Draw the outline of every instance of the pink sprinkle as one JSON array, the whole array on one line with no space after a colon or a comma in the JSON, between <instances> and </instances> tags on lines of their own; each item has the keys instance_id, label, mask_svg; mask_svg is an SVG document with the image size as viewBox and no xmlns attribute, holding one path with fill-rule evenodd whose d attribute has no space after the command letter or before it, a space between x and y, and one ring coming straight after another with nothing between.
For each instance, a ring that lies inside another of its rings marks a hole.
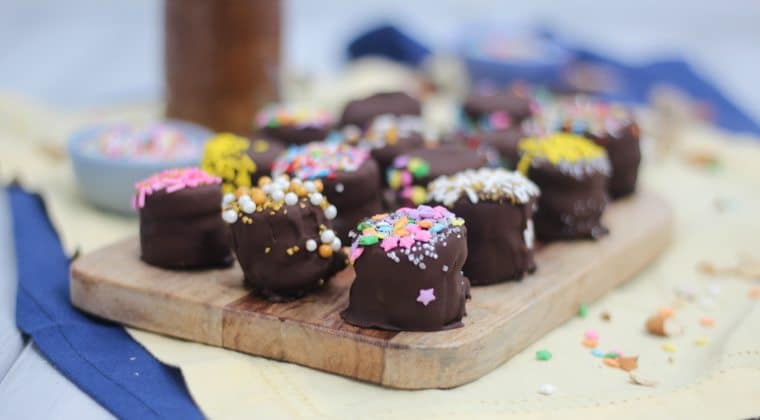
<instances>
[{"instance_id":1,"label":"pink sprinkle","mask_svg":"<svg viewBox=\"0 0 760 420\"><path fill-rule=\"evenodd\" d=\"M412 184L412 176L410 172L405 171L401 173L401 184L407 186L411 184Z\"/></svg>"},{"instance_id":2,"label":"pink sprinkle","mask_svg":"<svg viewBox=\"0 0 760 420\"><path fill-rule=\"evenodd\" d=\"M428 306L429 303L436 300L436 298L434 294L434 290L435 289L432 288L428 289L421 289L419 290L419 294L417 298L417 302L421 302L424 306Z\"/></svg>"},{"instance_id":3,"label":"pink sprinkle","mask_svg":"<svg viewBox=\"0 0 760 420\"><path fill-rule=\"evenodd\" d=\"M587 330L584 335L586 339L596 341L598 340L599 336L598 332L594 330Z\"/></svg>"},{"instance_id":4,"label":"pink sprinkle","mask_svg":"<svg viewBox=\"0 0 760 420\"><path fill-rule=\"evenodd\" d=\"M398 238L393 236L388 236L382 241L381 246L385 252L387 252L397 247L398 245Z\"/></svg>"},{"instance_id":5,"label":"pink sprinkle","mask_svg":"<svg viewBox=\"0 0 760 420\"><path fill-rule=\"evenodd\" d=\"M410 235L409 235L402 237L399 241L399 245L407 249L410 249L414 242L414 238Z\"/></svg>"},{"instance_id":6,"label":"pink sprinkle","mask_svg":"<svg viewBox=\"0 0 760 420\"><path fill-rule=\"evenodd\" d=\"M429 242L431 238L431 234L428 231L424 230L419 230L413 233L416 240L423 242Z\"/></svg>"},{"instance_id":7,"label":"pink sprinkle","mask_svg":"<svg viewBox=\"0 0 760 420\"><path fill-rule=\"evenodd\" d=\"M349 256L349 259L353 262L357 260L362 254L365 248L361 247L357 247L357 248L351 250L351 252Z\"/></svg>"},{"instance_id":8,"label":"pink sprinkle","mask_svg":"<svg viewBox=\"0 0 760 420\"><path fill-rule=\"evenodd\" d=\"M168 193L172 193L189 187L192 188L203 185L214 185L221 184L221 178L210 175L198 168L188 168L165 170L135 184L136 192L136 200L132 200L137 209L144 207L146 198L154 192L164 190Z\"/></svg>"},{"instance_id":9,"label":"pink sprinkle","mask_svg":"<svg viewBox=\"0 0 760 420\"><path fill-rule=\"evenodd\" d=\"M507 129L511 124L510 118L508 114L502 111L494 112L490 117L490 124L493 129L500 130Z\"/></svg>"}]
</instances>

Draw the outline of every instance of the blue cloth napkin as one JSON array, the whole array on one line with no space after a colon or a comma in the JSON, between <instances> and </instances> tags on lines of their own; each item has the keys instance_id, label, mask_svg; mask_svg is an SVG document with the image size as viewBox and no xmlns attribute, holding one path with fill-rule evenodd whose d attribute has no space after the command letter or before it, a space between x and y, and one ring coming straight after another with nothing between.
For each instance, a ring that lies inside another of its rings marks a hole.
<instances>
[{"instance_id":1,"label":"blue cloth napkin","mask_svg":"<svg viewBox=\"0 0 760 420\"><path fill-rule=\"evenodd\" d=\"M692 99L709 104L712 121L718 126L731 131L750 133L760 135L760 125L734 104L711 83L700 75L685 61L678 59L654 62L644 65L631 65L618 60L566 42L560 37L548 31L540 30L538 34L556 43L569 52L575 62L602 65L614 72L615 78L621 82L620 90L602 97L610 100L634 103L645 103L652 88L660 84L670 85L688 94ZM371 55L381 56L416 67L432 50L404 33L393 25L385 24L358 36L355 40L349 43L347 54L350 59ZM546 85L556 85L558 80L545 80Z\"/></svg>"},{"instance_id":2,"label":"blue cloth napkin","mask_svg":"<svg viewBox=\"0 0 760 420\"><path fill-rule=\"evenodd\" d=\"M69 259L64 252L57 234L49 220L43 200L37 195L31 194L16 186L9 186L7 190L13 217L14 242L17 259L18 285L16 320L19 329L28 334L48 360L67 377L117 417L131 419L158 419L162 418L199 419L203 416L190 397L179 370L162 364L129 336L121 326L85 314L72 307L69 300Z\"/></svg>"}]
</instances>

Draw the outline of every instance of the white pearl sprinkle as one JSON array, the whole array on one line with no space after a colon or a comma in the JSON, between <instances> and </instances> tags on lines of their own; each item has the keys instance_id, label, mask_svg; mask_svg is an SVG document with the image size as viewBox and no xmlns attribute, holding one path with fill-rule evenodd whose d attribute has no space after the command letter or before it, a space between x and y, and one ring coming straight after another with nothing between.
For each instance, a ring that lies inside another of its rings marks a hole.
<instances>
[{"instance_id":1,"label":"white pearl sprinkle","mask_svg":"<svg viewBox=\"0 0 760 420\"><path fill-rule=\"evenodd\" d=\"M235 195L231 193L225 193L222 200L222 205L223 207L228 205L235 201Z\"/></svg>"},{"instance_id":2,"label":"white pearl sprinkle","mask_svg":"<svg viewBox=\"0 0 760 420\"><path fill-rule=\"evenodd\" d=\"M331 244L332 249L337 252L338 251L341 249L342 245L342 241L338 237L334 238Z\"/></svg>"},{"instance_id":3,"label":"white pearl sprinkle","mask_svg":"<svg viewBox=\"0 0 760 420\"><path fill-rule=\"evenodd\" d=\"M335 191L339 193L341 193L343 192L345 187L344 186L342 183L339 183L335 185Z\"/></svg>"},{"instance_id":4,"label":"white pearl sprinkle","mask_svg":"<svg viewBox=\"0 0 760 420\"><path fill-rule=\"evenodd\" d=\"M329 220L334 220L337 215L337 208L333 205L329 205L324 211L325 217Z\"/></svg>"},{"instance_id":5,"label":"white pearl sprinkle","mask_svg":"<svg viewBox=\"0 0 760 420\"><path fill-rule=\"evenodd\" d=\"M311 181L306 181L305 183L304 181L304 186L307 192L309 193L313 193L316 191L316 187L314 183Z\"/></svg>"},{"instance_id":6,"label":"white pearl sprinkle","mask_svg":"<svg viewBox=\"0 0 760 420\"><path fill-rule=\"evenodd\" d=\"M538 391L540 394L547 395L551 395L556 392L556 388L557 387L552 384L547 383L539 386Z\"/></svg>"},{"instance_id":7,"label":"white pearl sprinkle","mask_svg":"<svg viewBox=\"0 0 760 420\"><path fill-rule=\"evenodd\" d=\"M279 190L275 190L271 193L271 197L273 201L278 202L276 201L281 201L283 200L285 195L283 191L278 189Z\"/></svg>"},{"instance_id":8,"label":"white pearl sprinkle","mask_svg":"<svg viewBox=\"0 0 760 420\"><path fill-rule=\"evenodd\" d=\"M331 244L336 237L334 232L330 229L326 229L321 233L320 238L321 242L325 244Z\"/></svg>"},{"instance_id":9,"label":"white pearl sprinkle","mask_svg":"<svg viewBox=\"0 0 760 420\"><path fill-rule=\"evenodd\" d=\"M306 247L307 251L312 252L314 252L317 248L317 242L313 239L308 239L306 242Z\"/></svg>"},{"instance_id":10,"label":"white pearl sprinkle","mask_svg":"<svg viewBox=\"0 0 760 420\"><path fill-rule=\"evenodd\" d=\"M323 200L323 198L322 194L318 193L312 193L310 196L310 201L313 205L317 206L321 204Z\"/></svg>"},{"instance_id":11,"label":"white pearl sprinkle","mask_svg":"<svg viewBox=\"0 0 760 420\"><path fill-rule=\"evenodd\" d=\"M295 205L298 201L298 197L295 193L291 192L290 192L286 194L284 199L286 204L289 205Z\"/></svg>"},{"instance_id":12,"label":"white pearl sprinkle","mask_svg":"<svg viewBox=\"0 0 760 420\"><path fill-rule=\"evenodd\" d=\"M444 272L448 272L449 268L447 265L443 265L442 267L442 271Z\"/></svg>"},{"instance_id":13,"label":"white pearl sprinkle","mask_svg":"<svg viewBox=\"0 0 760 420\"><path fill-rule=\"evenodd\" d=\"M228 223L232 224L236 222L238 218L237 212L236 211L232 209L228 209L228 210L223 211L222 216L223 220Z\"/></svg>"},{"instance_id":14,"label":"white pearl sprinkle","mask_svg":"<svg viewBox=\"0 0 760 420\"><path fill-rule=\"evenodd\" d=\"M241 202L240 207L242 211L249 214L255 212L256 208L256 204L251 201L246 201L242 203Z\"/></svg>"}]
</instances>

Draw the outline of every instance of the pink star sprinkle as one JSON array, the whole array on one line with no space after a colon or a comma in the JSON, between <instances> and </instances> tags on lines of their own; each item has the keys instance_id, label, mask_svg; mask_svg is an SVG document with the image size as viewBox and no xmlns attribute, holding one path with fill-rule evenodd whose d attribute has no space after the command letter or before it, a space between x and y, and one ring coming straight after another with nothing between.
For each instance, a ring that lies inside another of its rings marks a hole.
<instances>
[{"instance_id":1,"label":"pink star sprinkle","mask_svg":"<svg viewBox=\"0 0 760 420\"><path fill-rule=\"evenodd\" d=\"M423 230L418 230L414 232L414 238L419 241L424 242L429 242L431 238L431 234L427 231Z\"/></svg>"},{"instance_id":2,"label":"pink star sprinkle","mask_svg":"<svg viewBox=\"0 0 760 420\"><path fill-rule=\"evenodd\" d=\"M382 241L381 246L385 252L387 252L397 247L398 245L398 238L392 236L388 236L390 237L387 237Z\"/></svg>"},{"instance_id":3,"label":"pink star sprinkle","mask_svg":"<svg viewBox=\"0 0 760 420\"><path fill-rule=\"evenodd\" d=\"M414 242L414 238L410 235L409 235L402 237L399 241L399 246L401 246L407 249L410 249Z\"/></svg>"},{"instance_id":4,"label":"pink star sprinkle","mask_svg":"<svg viewBox=\"0 0 760 420\"><path fill-rule=\"evenodd\" d=\"M417 302L419 302L426 306L431 302L435 300L436 300L436 298L434 294L434 290L435 289L432 288L428 289L420 289L419 291L419 295L417 298Z\"/></svg>"}]
</instances>

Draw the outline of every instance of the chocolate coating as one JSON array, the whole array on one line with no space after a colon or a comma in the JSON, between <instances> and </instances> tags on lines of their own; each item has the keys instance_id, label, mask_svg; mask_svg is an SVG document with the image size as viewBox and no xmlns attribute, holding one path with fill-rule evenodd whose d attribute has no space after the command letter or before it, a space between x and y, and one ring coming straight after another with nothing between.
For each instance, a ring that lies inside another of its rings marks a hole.
<instances>
[{"instance_id":1,"label":"chocolate coating","mask_svg":"<svg viewBox=\"0 0 760 420\"><path fill-rule=\"evenodd\" d=\"M466 221L467 231L468 256L463 268L464 274L474 286L491 284L511 280L519 280L527 273L533 273L536 269L532 246L526 244L525 233L536 206L535 199L525 204L513 204L508 200L471 202L467 197L460 197L449 209Z\"/></svg>"},{"instance_id":2,"label":"chocolate coating","mask_svg":"<svg viewBox=\"0 0 760 420\"><path fill-rule=\"evenodd\" d=\"M631 123L623 127L619 132L619 136L615 137L609 133L599 136L593 134L589 132L585 133L585 136L606 149L611 164L612 172L608 185L608 191L613 199L621 198L631 194L635 191L641 159L641 155L639 135L639 130L636 123Z\"/></svg>"},{"instance_id":3,"label":"chocolate coating","mask_svg":"<svg viewBox=\"0 0 760 420\"><path fill-rule=\"evenodd\" d=\"M513 125L519 123L533 115L533 101L527 94L517 93L511 90L506 91L486 92L477 92L472 94L468 97L463 105L463 112L473 125L479 125L482 120L493 112L505 112L510 118Z\"/></svg>"},{"instance_id":4,"label":"chocolate coating","mask_svg":"<svg viewBox=\"0 0 760 420\"><path fill-rule=\"evenodd\" d=\"M263 176L271 176L271 170L272 164L278 156L286 150L285 146L278 141L259 138L255 138L251 140L251 145L247 152L249 157L253 160L256 165L256 171L251 174L251 184L256 186L257 180ZM265 148L261 142L267 143Z\"/></svg>"},{"instance_id":5,"label":"chocolate coating","mask_svg":"<svg viewBox=\"0 0 760 420\"><path fill-rule=\"evenodd\" d=\"M576 178L564 173L556 166L544 161L531 167L528 176L533 181L541 188L541 194L538 204L538 209L534 217L535 230L537 238L544 241L575 239L596 239L608 233L607 229L601 225L600 220L608 201L608 197L606 189L607 175L600 172L588 174L581 178Z\"/></svg>"},{"instance_id":6,"label":"chocolate coating","mask_svg":"<svg viewBox=\"0 0 760 420\"><path fill-rule=\"evenodd\" d=\"M479 151L481 154L486 153L491 149L495 151L498 155L500 165L514 170L519 159L518 145L521 139L525 137L523 129L519 127L511 127L503 130L485 131L480 131L467 135L461 135L456 139L471 149Z\"/></svg>"},{"instance_id":7,"label":"chocolate coating","mask_svg":"<svg viewBox=\"0 0 760 420\"><path fill-rule=\"evenodd\" d=\"M333 222L334 228L339 237L346 242L348 234L362 218L381 212L383 208L379 167L372 158L368 158L356 171L338 171L331 177L322 178L324 185L324 193L328 199L338 210L338 216Z\"/></svg>"},{"instance_id":8,"label":"chocolate coating","mask_svg":"<svg viewBox=\"0 0 760 420\"><path fill-rule=\"evenodd\" d=\"M419 101L406 93L402 92L384 92L375 94L365 98L354 100L348 103L344 109L340 121L340 126L354 125L363 130L366 129L375 117L385 114L398 115L421 115L421 105Z\"/></svg>"},{"instance_id":9,"label":"chocolate coating","mask_svg":"<svg viewBox=\"0 0 760 420\"><path fill-rule=\"evenodd\" d=\"M183 269L209 267L228 266L232 264L233 258L230 250L226 227L219 216L222 195L219 185L204 185L193 188L187 188L170 193L163 190L157 191L147 197L144 206L139 209L141 257L146 263L160 267L174 269Z\"/></svg>"},{"instance_id":10,"label":"chocolate coating","mask_svg":"<svg viewBox=\"0 0 760 420\"><path fill-rule=\"evenodd\" d=\"M288 300L301 297L328 281L336 273L345 267L345 255L338 251L329 258L323 258L316 252L308 252L305 248L306 241L316 237L321 225L331 227L322 209L316 206L309 205L301 206L297 204L286 206L287 211L257 211L249 215L253 223L238 222L230 225L236 255L244 274L245 285L251 288L253 292L269 300L278 301ZM300 251L288 253L288 249L298 245ZM219 220L219 212L216 215Z\"/></svg>"},{"instance_id":11,"label":"chocolate coating","mask_svg":"<svg viewBox=\"0 0 760 420\"><path fill-rule=\"evenodd\" d=\"M341 317L348 323L364 328L377 328L389 330L416 331L435 331L463 326L461 321L465 313L465 302L469 294L469 280L460 272L467 257L466 229L462 226L462 233L458 239L455 234L450 236L445 247L439 244L436 248L438 259L426 259L426 269L420 269L404 258L397 263L388 258L385 251L379 246L368 247L355 263L356 277L351 287L348 307L341 313ZM435 299L426 306L416 300L421 289L433 288L435 292ZM447 271L442 270L444 265L448 267Z\"/></svg>"},{"instance_id":12,"label":"chocolate coating","mask_svg":"<svg viewBox=\"0 0 760 420\"><path fill-rule=\"evenodd\" d=\"M312 126L300 127L292 125L281 125L274 127L265 126L259 129L258 133L260 136L277 140L285 144L293 144L300 145L316 141L321 141L325 139L333 128L332 125L320 126L321 127Z\"/></svg>"}]
</instances>

